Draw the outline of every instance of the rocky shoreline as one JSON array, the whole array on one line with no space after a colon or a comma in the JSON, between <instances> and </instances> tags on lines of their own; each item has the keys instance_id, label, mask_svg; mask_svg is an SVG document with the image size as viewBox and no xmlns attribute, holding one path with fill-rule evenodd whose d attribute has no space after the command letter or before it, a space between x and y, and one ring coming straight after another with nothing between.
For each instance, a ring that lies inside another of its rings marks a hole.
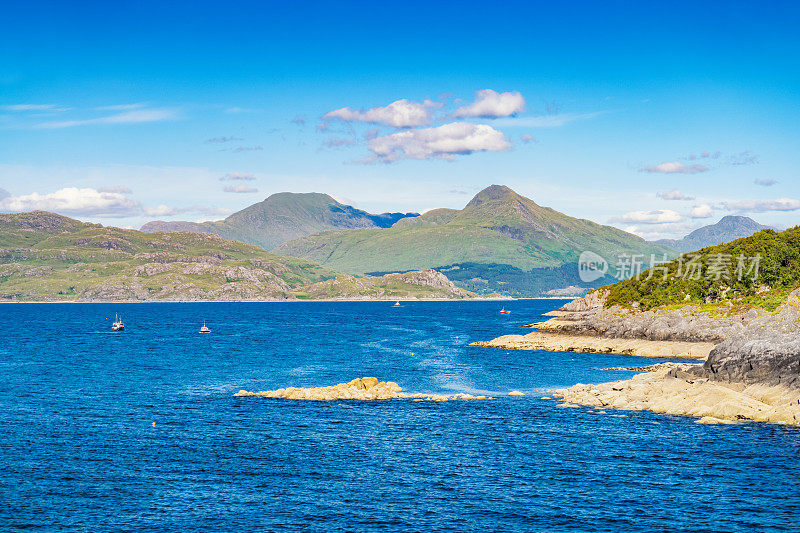
<instances>
[{"instance_id":1,"label":"rocky shoreline","mask_svg":"<svg viewBox=\"0 0 800 533\"><path fill-rule=\"evenodd\" d=\"M598 384L577 384L569 388L552 391L566 406L581 405L605 409L630 410L638 411L645 410L666 414L696 417L699 423L762 422L800 426L800 390L780 385L769 385L761 383L747 384L741 382L721 381L695 376L693 371L697 365L688 365L676 363L663 363L660 368L634 376L627 380Z\"/></svg>"},{"instance_id":2,"label":"rocky shoreline","mask_svg":"<svg viewBox=\"0 0 800 533\"><path fill-rule=\"evenodd\" d=\"M583 335L573 335L547 331L537 331L526 335L506 335L487 341L478 341L471 344L473 346L520 350L537 350L567 352L618 354L648 357L683 358L705 360L715 345L709 342L665 341L655 341L644 339L635 339L594 337Z\"/></svg>"},{"instance_id":3,"label":"rocky shoreline","mask_svg":"<svg viewBox=\"0 0 800 533\"><path fill-rule=\"evenodd\" d=\"M800 290L795 290L775 313L755 308L736 310L711 316L696 306L689 305L675 309L662 309L643 312L616 306L605 308L607 292L601 289L549 313L550 320L526 325L538 330L526 335L507 335L472 345L508 349L603 353L672 358L682 357L703 360L702 364L665 363L641 369L645 372L628 380L592 385L580 384L553 392L564 401L561 406L582 405L613 409L648 410L663 413L698 417L704 423L753 421L800 425L800 317Z\"/></svg>"}]
</instances>

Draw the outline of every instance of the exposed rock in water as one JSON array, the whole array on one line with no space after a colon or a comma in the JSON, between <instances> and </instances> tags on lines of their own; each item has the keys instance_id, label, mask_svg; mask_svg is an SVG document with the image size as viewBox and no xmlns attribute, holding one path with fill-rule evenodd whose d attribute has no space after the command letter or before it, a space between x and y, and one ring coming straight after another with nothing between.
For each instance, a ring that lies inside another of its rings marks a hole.
<instances>
[{"instance_id":1,"label":"exposed rock in water","mask_svg":"<svg viewBox=\"0 0 800 533\"><path fill-rule=\"evenodd\" d=\"M308 388L290 387L271 391L251 392L241 390L233 396L240 397L254 397L320 401L353 400L370 401L400 399L410 399L434 401L442 401L462 399L471 399L482 400L491 398L484 396L476 396L461 393L449 395L412 393L403 393L401 387L395 382L382 382L373 376L355 379L347 383L342 383L332 386L328 386Z\"/></svg>"}]
</instances>

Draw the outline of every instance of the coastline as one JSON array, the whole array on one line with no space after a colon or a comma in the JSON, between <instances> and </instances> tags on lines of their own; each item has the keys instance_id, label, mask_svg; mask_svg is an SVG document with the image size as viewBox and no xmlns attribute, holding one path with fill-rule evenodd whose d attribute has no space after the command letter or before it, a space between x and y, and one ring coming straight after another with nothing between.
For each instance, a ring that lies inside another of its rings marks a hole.
<instances>
[{"instance_id":1,"label":"coastline","mask_svg":"<svg viewBox=\"0 0 800 533\"><path fill-rule=\"evenodd\" d=\"M680 358L706 360L716 343L663 340L659 341L642 339L613 338L568 334L546 331L535 331L525 335L504 335L488 341L471 342L470 346L520 350L537 350L561 352L570 352L629 355L647 357Z\"/></svg>"},{"instance_id":2,"label":"coastline","mask_svg":"<svg viewBox=\"0 0 800 533\"><path fill-rule=\"evenodd\" d=\"M88 303L97 304L128 304L135 303L139 304L158 303L289 303L312 302L406 302L454 302L477 301L507 301L516 299L510 297L506 298L493 297L489 298L409 298L377 298L373 299L357 298L309 299L266 299L244 300L54 300L34 301L30 300L12 301L0 301L0 305L5 304L84 304Z\"/></svg>"},{"instance_id":3,"label":"coastline","mask_svg":"<svg viewBox=\"0 0 800 533\"><path fill-rule=\"evenodd\" d=\"M580 405L606 409L640 411L644 410L665 414L695 417L698 423L718 424L725 423L760 422L796 426L800 426L800 390L774 385L716 381L698 377L685 372L698 365L675 363L663 363L652 370L636 375L629 379L598 384L576 384L571 387L550 391L554 396L561 399L565 407Z\"/></svg>"},{"instance_id":4,"label":"coastline","mask_svg":"<svg viewBox=\"0 0 800 533\"><path fill-rule=\"evenodd\" d=\"M666 414L697 417L699 423L736 423L750 421L800 426L800 345L796 333L800 318L800 290L795 290L774 314L752 309L739 314L711 317L691 308L639 312L619 307L605 308L607 292L601 290L544 314L550 319L523 325L536 330L526 335L506 335L487 341L474 342L473 346L521 350L536 350L693 359L703 363L665 363L632 369L641 372L626 380L594 384L579 384L549 392L562 400L558 407L576 407L580 405L604 409L643 410Z\"/></svg>"}]
</instances>

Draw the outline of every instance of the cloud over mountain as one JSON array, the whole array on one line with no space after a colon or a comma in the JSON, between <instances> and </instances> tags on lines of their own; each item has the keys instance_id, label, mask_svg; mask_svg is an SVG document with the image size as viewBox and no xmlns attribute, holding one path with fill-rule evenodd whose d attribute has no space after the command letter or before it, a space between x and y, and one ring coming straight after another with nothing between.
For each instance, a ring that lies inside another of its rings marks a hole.
<instances>
[{"instance_id":1,"label":"cloud over mountain","mask_svg":"<svg viewBox=\"0 0 800 533\"><path fill-rule=\"evenodd\" d=\"M231 185L224 187L223 191L230 193L253 193L258 192L257 188L246 186L248 185L241 184L237 185Z\"/></svg>"},{"instance_id":2,"label":"cloud over mountain","mask_svg":"<svg viewBox=\"0 0 800 533\"><path fill-rule=\"evenodd\" d=\"M384 162L391 162L403 159L428 159L437 158L451 160L457 155L465 155L480 151L506 151L512 146L503 133L487 125L464 122L455 122L431 128L409 130L375 138L369 141L368 147L375 155L366 162L377 160Z\"/></svg>"},{"instance_id":3,"label":"cloud over mountain","mask_svg":"<svg viewBox=\"0 0 800 533\"><path fill-rule=\"evenodd\" d=\"M641 210L626 213L619 217L616 221L627 223L652 224L658 224L678 222L683 221L683 216L678 212L671 210L655 210L647 211Z\"/></svg>"},{"instance_id":4,"label":"cloud over mountain","mask_svg":"<svg viewBox=\"0 0 800 533\"><path fill-rule=\"evenodd\" d=\"M51 211L61 214L92 216L99 216L113 218L132 216L142 212L142 208L139 202L129 198L128 193L119 190L67 187L58 190L52 193L41 194L36 192L30 194L18 196L8 196L0 200L0 210L16 212L39 210Z\"/></svg>"},{"instance_id":5,"label":"cloud over mountain","mask_svg":"<svg viewBox=\"0 0 800 533\"><path fill-rule=\"evenodd\" d=\"M739 212L756 212L779 211L793 211L800 210L800 200L791 198L782 198L770 200L747 200L727 202L723 205L729 210Z\"/></svg>"}]
</instances>

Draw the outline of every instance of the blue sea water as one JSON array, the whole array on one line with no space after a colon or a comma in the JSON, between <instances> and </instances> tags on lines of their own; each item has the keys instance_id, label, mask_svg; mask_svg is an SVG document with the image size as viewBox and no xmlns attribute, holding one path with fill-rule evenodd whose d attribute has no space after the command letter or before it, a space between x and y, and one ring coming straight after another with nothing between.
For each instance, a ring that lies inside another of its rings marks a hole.
<instances>
[{"instance_id":1,"label":"blue sea water","mask_svg":"<svg viewBox=\"0 0 800 533\"><path fill-rule=\"evenodd\" d=\"M0 531L240 531L798 531L800 506L800 431L771 425L703 426L687 418L634 412L598 414L587 408L561 409L541 397L547 388L625 378L633 372L601 371L598 367L641 365L657 361L625 356L513 351L468 347L470 342L515 332L562 302L524 299L506 304L512 315L499 315L497 302L409 302L396 309L384 302L206 303L178 304L10 304L0 306ZM234 397L235 391L334 384L365 375L397 382L408 392L481 393L498 397L490 401L411 402L310 402ZM114 334L109 328L115 312L122 315L128 330ZM213 334L196 333L205 319ZM523 398L506 396L513 388L527 393Z\"/></svg>"}]
</instances>

